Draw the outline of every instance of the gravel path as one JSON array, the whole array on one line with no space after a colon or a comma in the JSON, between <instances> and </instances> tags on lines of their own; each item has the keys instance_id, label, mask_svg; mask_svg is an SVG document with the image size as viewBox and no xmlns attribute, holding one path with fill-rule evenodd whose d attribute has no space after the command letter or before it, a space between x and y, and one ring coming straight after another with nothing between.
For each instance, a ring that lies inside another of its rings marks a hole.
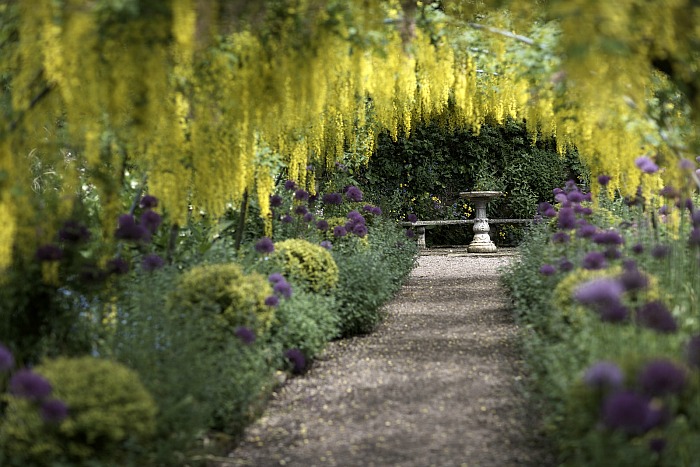
<instances>
[{"instance_id":1,"label":"gravel path","mask_svg":"<svg viewBox=\"0 0 700 467\"><path fill-rule=\"evenodd\" d=\"M388 318L372 335L331 343L305 376L291 379L276 392L263 417L248 429L244 440L221 466L390 466L415 467L552 465L534 434L537 419L523 393L524 370L518 346L518 330L508 310L508 299L498 281L498 268L514 258L507 253L496 256L453 254L428 254L420 257L419 264L398 296L386 306Z\"/></svg>"}]
</instances>

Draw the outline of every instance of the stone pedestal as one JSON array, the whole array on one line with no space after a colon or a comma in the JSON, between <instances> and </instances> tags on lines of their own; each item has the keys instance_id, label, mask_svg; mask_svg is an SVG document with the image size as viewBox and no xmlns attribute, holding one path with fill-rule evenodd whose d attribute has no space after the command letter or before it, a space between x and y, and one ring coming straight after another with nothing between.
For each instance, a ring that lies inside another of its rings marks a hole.
<instances>
[{"instance_id":1,"label":"stone pedestal","mask_svg":"<svg viewBox=\"0 0 700 467\"><path fill-rule=\"evenodd\" d=\"M473 202L476 208L476 218L473 227L474 236L473 240L469 245L467 251L470 253L493 253L497 251L495 244L491 241L489 233L490 229L486 212L486 208L490 200L502 195L502 192L494 191L476 191L474 192L466 192L460 193L460 196Z\"/></svg>"}]
</instances>

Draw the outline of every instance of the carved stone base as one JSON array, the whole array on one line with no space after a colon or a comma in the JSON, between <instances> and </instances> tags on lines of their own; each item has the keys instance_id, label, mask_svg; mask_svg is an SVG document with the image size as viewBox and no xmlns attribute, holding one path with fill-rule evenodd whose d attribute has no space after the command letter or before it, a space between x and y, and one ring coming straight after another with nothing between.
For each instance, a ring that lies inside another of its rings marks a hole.
<instances>
[{"instance_id":1,"label":"carved stone base","mask_svg":"<svg viewBox=\"0 0 700 467\"><path fill-rule=\"evenodd\" d=\"M497 252L497 248L494 243L490 241L485 242L481 242L473 241L468 245L467 251L470 253L493 253Z\"/></svg>"}]
</instances>

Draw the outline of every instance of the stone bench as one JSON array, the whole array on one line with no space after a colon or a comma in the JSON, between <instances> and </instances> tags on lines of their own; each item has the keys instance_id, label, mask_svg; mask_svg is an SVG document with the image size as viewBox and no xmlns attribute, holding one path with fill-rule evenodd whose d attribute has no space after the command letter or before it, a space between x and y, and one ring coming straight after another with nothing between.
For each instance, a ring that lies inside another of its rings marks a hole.
<instances>
[{"instance_id":1,"label":"stone bench","mask_svg":"<svg viewBox=\"0 0 700 467\"><path fill-rule=\"evenodd\" d=\"M401 226L415 228L416 238L419 248L426 248L425 236L426 234L426 229L437 226L448 225L474 224L478 219L455 219L453 220L419 220L415 222L411 222L407 221L401 222ZM529 224L533 222L533 219L516 219L496 218L494 219L487 219L487 224Z\"/></svg>"}]
</instances>

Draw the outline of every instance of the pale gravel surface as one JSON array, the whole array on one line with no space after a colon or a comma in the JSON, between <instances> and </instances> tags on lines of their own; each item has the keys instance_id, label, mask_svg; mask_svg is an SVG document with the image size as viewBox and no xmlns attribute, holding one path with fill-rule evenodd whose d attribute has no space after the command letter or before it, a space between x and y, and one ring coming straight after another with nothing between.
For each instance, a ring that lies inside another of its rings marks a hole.
<instances>
[{"instance_id":1,"label":"pale gravel surface","mask_svg":"<svg viewBox=\"0 0 700 467\"><path fill-rule=\"evenodd\" d=\"M498 282L498 269L513 259L512 252L505 251L495 255L469 255L458 252L448 254L444 251L421 256L417 267L397 297L386 306L387 318L374 333L365 337L333 342L305 375L290 380L276 392L262 418L248 429L244 440L221 466L400 466L404 467L453 466L547 466L553 463L536 436L538 418L523 392L524 368L518 345L518 330L508 309L508 298Z\"/></svg>"}]
</instances>

